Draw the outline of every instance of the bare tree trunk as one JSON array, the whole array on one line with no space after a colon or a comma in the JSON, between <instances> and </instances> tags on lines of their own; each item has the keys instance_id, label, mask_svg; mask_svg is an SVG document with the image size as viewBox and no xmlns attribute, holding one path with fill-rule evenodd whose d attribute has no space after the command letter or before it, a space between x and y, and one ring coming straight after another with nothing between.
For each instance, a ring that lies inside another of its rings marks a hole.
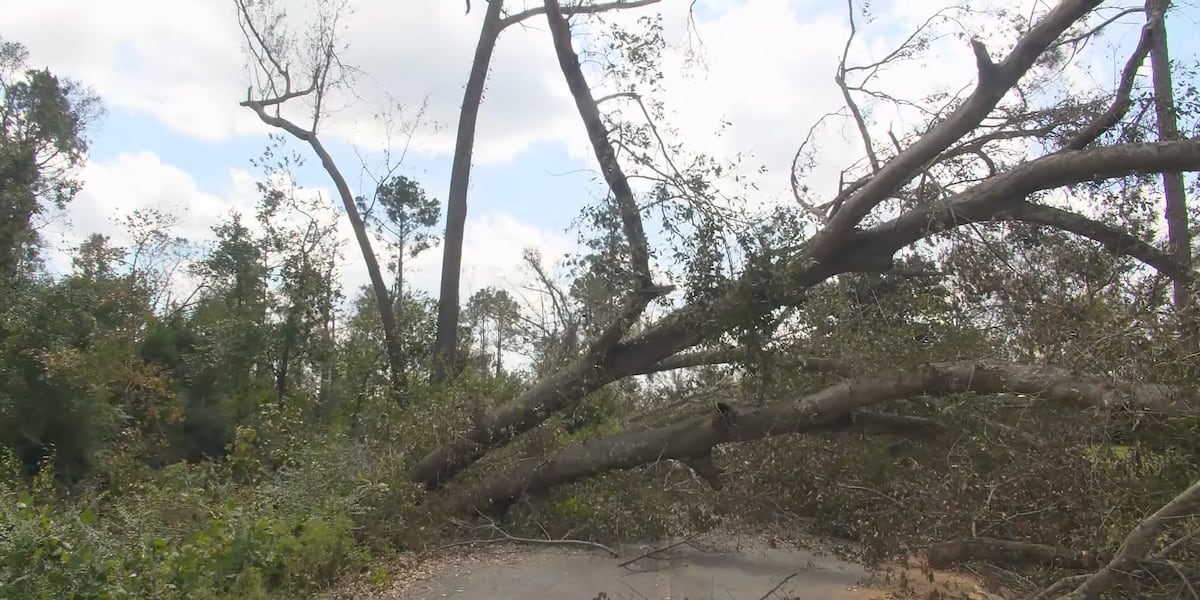
<instances>
[{"instance_id":1,"label":"bare tree trunk","mask_svg":"<svg viewBox=\"0 0 1200 600\"><path fill-rule=\"evenodd\" d=\"M458 324L460 312L459 295L464 232L467 209L467 196L477 119L491 58L500 33L507 27L545 13L545 7L530 8L507 17L503 15L503 0L489 0L467 84L461 109L447 202L447 222L445 234L433 363L433 381L443 381L457 368ZM611 2L584 4L561 9L564 15L600 13L615 10L641 7L657 3L661 0L615 0Z\"/></svg>"},{"instance_id":2,"label":"bare tree trunk","mask_svg":"<svg viewBox=\"0 0 1200 600\"><path fill-rule=\"evenodd\" d=\"M1170 0L1146 0L1147 21L1154 30L1150 55L1153 75L1154 98L1158 131L1160 141L1173 141L1179 138L1171 68L1168 48L1165 15ZM1169 253L1180 263L1191 265L1191 243L1188 227L1185 184L1182 172L1174 171L1162 173L1165 196L1165 215L1168 232ZM1182 313L1190 306L1191 288L1183 282L1175 281L1173 285L1173 298L1176 309Z\"/></svg>"},{"instance_id":3,"label":"bare tree trunk","mask_svg":"<svg viewBox=\"0 0 1200 600\"><path fill-rule=\"evenodd\" d=\"M364 221L356 206L353 195L343 175L319 138L317 131L322 112L321 106L331 85L330 72L341 64L335 57L333 40L339 15L337 10L320 18L311 34L324 41L317 63L311 66L312 72L301 75L298 79L308 79L309 87L302 89L293 89L293 75L287 66L289 47L268 31L266 37L255 22L256 11L247 0L235 0L239 21L258 72L266 81L260 85L264 97L254 98L254 85L247 90L247 98L239 105L252 109L263 123L281 130L306 143L321 160L322 166L334 183L364 259L376 298L385 340L385 348L389 363L390 382L395 400L406 405L406 387L400 367L402 357L397 339L395 315L388 288L371 245ZM314 105L311 126L307 129L280 115L280 107L288 101L307 97ZM282 18L283 14L276 7L267 6L268 18Z\"/></svg>"},{"instance_id":4,"label":"bare tree trunk","mask_svg":"<svg viewBox=\"0 0 1200 600\"><path fill-rule=\"evenodd\" d=\"M389 364L390 381L394 397L401 405L407 404L407 395L402 366L402 355L397 337L397 328L395 314L389 291L370 241L365 224L355 204L353 196L345 179L336 165L315 134L309 134L306 140L321 159L324 168L333 180L355 234L360 249L364 259L376 298L385 340L385 349Z\"/></svg>"},{"instance_id":5,"label":"bare tree trunk","mask_svg":"<svg viewBox=\"0 0 1200 600\"><path fill-rule=\"evenodd\" d=\"M458 336L460 279L469 182L476 126L484 87L487 77L491 58L502 26L501 21L503 0L491 0L488 4L466 88L461 109L447 201L447 222L444 242L437 324L432 369L434 381L444 381L455 367Z\"/></svg>"}]
</instances>

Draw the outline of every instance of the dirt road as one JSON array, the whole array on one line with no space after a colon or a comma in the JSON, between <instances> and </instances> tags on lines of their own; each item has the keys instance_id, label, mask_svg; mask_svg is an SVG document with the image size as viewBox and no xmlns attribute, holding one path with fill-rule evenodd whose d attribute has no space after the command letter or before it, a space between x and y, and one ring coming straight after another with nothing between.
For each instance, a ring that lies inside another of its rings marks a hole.
<instances>
[{"instance_id":1,"label":"dirt road","mask_svg":"<svg viewBox=\"0 0 1200 600\"><path fill-rule=\"evenodd\" d=\"M709 533L665 551L638 558L648 552L669 545L670 541L650 544L614 546L618 559L598 549L504 543L460 547L414 556L393 567L394 577L382 589L359 580L321 597L327 600L436 600L446 598L465 600L764 600L879 600L938 597L948 600L997 600L969 577L940 571L932 574L912 564L907 569L904 591L895 583L883 583L859 565L836 558L825 551L834 544L815 540L801 548L789 546L774 547L762 536Z\"/></svg>"},{"instance_id":2,"label":"dirt road","mask_svg":"<svg viewBox=\"0 0 1200 600\"><path fill-rule=\"evenodd\" d=\"M769 547L760 541L732 537L718 541L707 538L648 556L622 567L621 563L655 549L647 544L616 547L619 559L594 549L572 549L555 546L487 546L419 567L423 574L401 582L374 600L419 600L449 598L465 600L592 600L599 597L611 600L681 600L685 599L758 600L778 585L773 598L812 600L861 600L882 597L878 590L870 594L858 584L869 576L863 567L807 550Z\"/></svg>"}]
</instances>

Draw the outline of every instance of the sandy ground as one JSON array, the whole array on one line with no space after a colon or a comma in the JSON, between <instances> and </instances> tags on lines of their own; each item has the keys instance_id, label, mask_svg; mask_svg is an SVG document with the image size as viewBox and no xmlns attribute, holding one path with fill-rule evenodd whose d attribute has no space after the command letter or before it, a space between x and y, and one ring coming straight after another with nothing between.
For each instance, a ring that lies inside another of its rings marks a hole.
<instances>
[{"instance_id":1,"label":"sandy ground","mask_svg":"<svg viewBox=\"0 0 1200 600\"><path fill-rule=\"evenodd\" d=\"M926 574L915 572L908 576L918 588L915 594L903 594L874 579L863 567L817 551L790 547L773 547L761 539L728 536L721 539L706 536L622 566L624 562L670 543L617 546L618 559L601 550L559 546L495 544L443 551L396 567L397 577L384 589L369 590L355 585L334 595L340 600L419 600L447 598L466 600L595 600L763 600L877 600L908 597L933 597L984 600L990 597L968 579L940 573L931 584Z\"/></svg>"}]
</instances>

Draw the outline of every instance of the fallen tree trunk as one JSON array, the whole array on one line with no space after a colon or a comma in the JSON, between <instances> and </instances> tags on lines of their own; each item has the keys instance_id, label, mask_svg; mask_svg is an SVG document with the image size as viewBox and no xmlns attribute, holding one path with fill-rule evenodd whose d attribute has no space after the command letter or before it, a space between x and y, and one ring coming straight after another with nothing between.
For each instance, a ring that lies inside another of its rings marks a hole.
<instances>
[{"instance_id":1,"label":"fallen tree trunk","mask_svg":"<svg viewBox=\"0 0 1200 600\"><path fill-rule=\"evenodd\" d=\"M893 371L844 381L794 401L783 401L743 412L718 402L716 414L687 419L662 427L621 433L602 439L588 440L543 460L490 475L450 502L451 510L459 513L490 512L505 507L522 495L591 477L611 470L628 469L666 459L698 464L705 470L721 471L711 465L712 449L720 444L755 440L771 436L875 425L879 431L928 433L937 428L931 421L900 416L863 414L856 412L878 403L924 395L944 395L968 392L980 394L1022 393L1073 405L1134 409L1177 414L1195 414L1196 394L1165 385L1116 383L1098 376L1078 375L1062 369L986 361L929 364L915 369Z\"/></svg>"},{"instance_id":2,"label":"fallen tree trunk","mask_svg":"<svg viewBox=\"0 0 1200 600\"><path fill-rule=\"evenodd\" d=\"M613 470L628 469L669 459L679 460L689 466L714 489L722 488L722 470L713 462L711 451L716 445L736 441L745 441L775 435L816 431L856 430L866 433L903 433L913 435L933 435L944 430L939 423L930 419L879 414L844 414L826 418L786 418L779 415L779 407L771 407L740 413L725 405L719 403L714 415L696 417L665 427L621 433L601 440L587 440L540 462L495 473L464 490L457 490L448 503L447 511L457 514L501 514L514 502L526 494L539 492L555 486L578 481Z\"/></svg>"},{"instance_id":3,"label":"fallen tree trunk","mask_svg":"<svg viewBox=\"0 0 1200 600\"><path fill-rule=\"evenodd\" d=\"M866 246L854 228L859 220L930 161L981 122L1061 33L1096 7L1100 0L1064 0L1024 34L1003 62L993 63L981 42L971 43L978 60L978 82L967 101L949 114L921 140L898 154L844 204L832 223L807 243L801 254L779 268L781 289L804 290L842 272L883 269L890 266L893 252L884 239ZM486 428L476 427L465 436L431 452L412 469L409 477L433 490L495 448L512 440L606 383L645 369L686 349L723 330L726 314L742 314L754 283L744 277L732 283L712 306L687 306L633 339L621 340L632 323L626 316L640 314L641 299L631 296L622 315L575 365L551 377L566 389L560 394L544 394L546 382L488 416ZM639 234L641 216L630 210L631 198L618 170L606 132L596 126L598 110L579 68L578 59L570 45L570 32L556 1L544 0L543 4L559 62L621 214L636 278L648 283L648 271L641 269L645 238ZM993 213L1003 208L1000 199L1019 190L1010 185L989 196ZM1039 186L1035 176L1024 191L1027 195ZM1020 173L1010 172L1009 182L1020 180ZM871 253L854 252L858 246L870 247ZM930 230L923 227L921 238Z\"/></svg>"},{"instance_id":4,"label":"fallen tree trunk","mask_svg":"<svg viewBox=\"0 0 1200 600\"><path fill-rule=\"evenodd\" d=\"M1067 569L1088 569L1093 570L1109 560L1110 556L1101 556L1096 553L1068 548L1035 543L983 537L952 540L934 544L925 552L930 566L936 568L945 568L959 563L979 561L1005 565L1035 565Z\"/></svg>"},{"instance_id":5,"label":"fallen tree trunk","mask_svg":"<svg viewBox=\"0 0 1200 600\"><path fill-rule=\"evenodd\" d=\"M930 567L942 569L962 563L977 561L1006 566L1038 566L1072 570L1095 570L1112 560L1112 552L1093 552L1029 542L983 537L952 540L935 544L928 549L926 555ZM1182 576L1192 580L1200 580L1200 566L1176 564L1162 557L1135 561L1135 568L1124 575L1133 576L1147 575L1162 579L1171 579Z\"/></svg>"}]
</instances>

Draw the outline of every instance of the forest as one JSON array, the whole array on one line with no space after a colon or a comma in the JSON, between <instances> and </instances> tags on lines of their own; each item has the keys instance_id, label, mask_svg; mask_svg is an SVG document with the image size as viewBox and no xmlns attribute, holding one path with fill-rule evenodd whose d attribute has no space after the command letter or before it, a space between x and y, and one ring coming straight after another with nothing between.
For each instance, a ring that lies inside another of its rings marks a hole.
<instances>
[{"instance_id":1,"label":"forest","mask_svg":"<svg viewBox=\"0 0 1200 600\"><path fill-rule=\"evenodd\" d=\"M783 544L801 532L846 541L855 561L880 568L916 557L936 568L970 573L1000 599L1200 598L1200 293L1197 248L1200 184L1200 64L1192 3L1055 0L1022 6L966 0L929 11L927 20L866 62L852 48L876 9L867 1L838 4L850 28L826 81L845 102L793 142L790 172L765 174L788 184L789 197L769 203L739 174L757 168L738 157L707 155L683 144L661 85L668 38L658 9L678 0L468 0L460 10L481 23L454 130L453 165L443 189L426 189L393 163L360 186L355 158L331 152L324 127L333 107L355 93L357 69L347 62L349 0L312 0L303 12L284 0L230 0L227 27L240 33L246 60L246 96L230 99L263 127L254 213L229 213L205 241L182 238L167 211L137 210L121 217L126 245L97 232L72 249L66 273L48 269L49 219L82 192L91 131L106 113L93 88L34 61L20 39L0 41L0 598L320 598L350 578L382 588L404 568L399 558L486 535L535 540L650 541L708 531L768 531ZM595 190L574 223L582 251L564 258L527 250L521 267L537 285L461 292L475 141L496 47L519 30L551 48L591 160ZM883 85L890 69L927 60L936 51L968 58L954 91L922 95ZM855 143L855 160L833 165L819 142L831 127ZM437 294L412 285L410 262L440 256ZM331 194L308 194L294 174L303 165L319 165ZM345 261L366 265L369 285L345 286ZM1099 46L1118 60L1093 60Z\"/></svg>"}]
</instances>

